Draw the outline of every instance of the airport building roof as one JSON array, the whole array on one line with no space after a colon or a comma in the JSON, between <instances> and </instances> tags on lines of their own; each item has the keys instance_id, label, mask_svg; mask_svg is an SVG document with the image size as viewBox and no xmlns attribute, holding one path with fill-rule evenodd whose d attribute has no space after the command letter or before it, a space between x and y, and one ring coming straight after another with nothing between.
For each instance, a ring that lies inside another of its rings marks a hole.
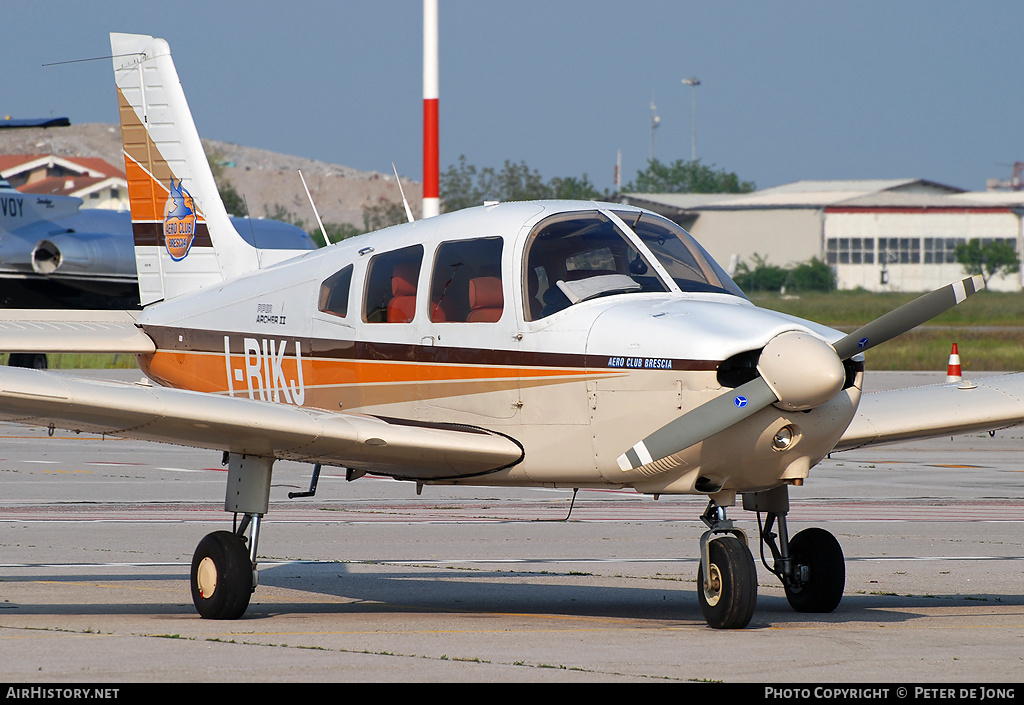
<instances>
[{"instance_id":1,"label":"airport building roof","mask_svg":"<svg viewBox=\"0 0 1024 705\"><path fill-rule=\"evenodd\" d=\"M1009 208L1024 206L1024 192L1009 191L989 192L968 192L958 188L922 179L800 181L743 194L674 194L628 193L622 194L623 201L672 216L703 211L775 209L882 208Z\"/></svg>"},{"instance_id":2,"label":"airport building roof","mask_svg":"<svg viewBox=\"0 0 1024 705\"><path fill-rule=\"evenodd\" d=\"M8 180L17 188L24 184L53 177L70 175L85 177L114 177L122 179L126 178L124 171L103 159L94 157L62 157L51 154L40 154L28 155L20 154L18 155L0 155L0 176Z\"/></svg>"},{"instance_id":3,"label":"airport building roof","mask_svg":"<svg viewBox=\"0 0 1024 705\"><path fill-rule=\"evenodd\" d=\"M0 179L4 179L20 192L41 195L75 196L87 201L89 208L101 208L124 209L128 207L126 176L124 172L103 159L94 157L61 157L51 154L33 154L29 155L0 155Z\"/></svg>"}]
</instances>

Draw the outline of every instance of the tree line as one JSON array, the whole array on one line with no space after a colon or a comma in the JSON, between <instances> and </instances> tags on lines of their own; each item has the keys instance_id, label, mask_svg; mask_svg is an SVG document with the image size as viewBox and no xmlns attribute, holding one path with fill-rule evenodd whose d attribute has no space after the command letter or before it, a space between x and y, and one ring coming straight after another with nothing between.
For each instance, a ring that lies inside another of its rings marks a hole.
<instances>
[{"instance_id":1,"label":"tree line","mask_svg":"<svg viewBox=\"0 0 1024 705\"><path fill-rule=\"evenodd\" d=\"M588 175L545 178L536 169L532 169L523 161L516 163L506 160L501 168L487 167L479 168L469 163L464 155L440 174L440 194L443 212L451 212L482 204L487 201L518 201L555 199L578 200L611 200L616 194L607 190L599 190L589 179ZM754 183L740 180L736 174L705 165L699 160L679 160L665 165L654 158L621 190L638 193L740 193L754 191ZM404 206L398 201L383 199L378 203L363 206L363 227L348 223L323 223L331 243L407 221ZM218 154L212 152L208 157L226 209L231 215L242 216L249 215L245 201L228 178ZM307 231L321 247L325 243L317 225L300 218L282 205L265 206L263 216L295 225Z\"/></svg>"},{"instance_id":2,"label":"tree line","mask_svg":"<svg viewBox=\"0 0 1024 705\"><path fill-rule=\"evenodd\" d=\"M529 168L525 162L514 163L506 159L501 169L487 167L480 169L468 163L465 156L460 156L459 160L440 175L440 194L444 210L449 212L481 204L486 201L516 201L550 199L589 200L610 200L616 195L612 192L599 190L584 173L581 177L555 177L546 181L537 170ZM677 160L667 165L653 158L621 191L637 193L743 193L755 190L753 182L741 181L735 173L718 170L704 164L699 160Z\"/></svg>"}]
</instances>

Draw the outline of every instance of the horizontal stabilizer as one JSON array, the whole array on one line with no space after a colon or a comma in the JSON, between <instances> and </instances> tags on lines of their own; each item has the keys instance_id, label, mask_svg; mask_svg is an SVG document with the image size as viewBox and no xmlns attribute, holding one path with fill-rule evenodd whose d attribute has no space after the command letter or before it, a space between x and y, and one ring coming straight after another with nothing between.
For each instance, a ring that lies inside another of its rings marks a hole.
<instances>
[{"instance_id":1,"label":"horizontal stabilizer","mask_svg":"<svg viewBox=\"0 0 1024 705\"><path fill-rule=\"evenodd\" d=\"M155 351L154 341L135 325L136 312L107 310L81 311L30 309L8 309L0 312L0 352L27 353L105 353L150 354Z\"/></svg>"}]
</instances>

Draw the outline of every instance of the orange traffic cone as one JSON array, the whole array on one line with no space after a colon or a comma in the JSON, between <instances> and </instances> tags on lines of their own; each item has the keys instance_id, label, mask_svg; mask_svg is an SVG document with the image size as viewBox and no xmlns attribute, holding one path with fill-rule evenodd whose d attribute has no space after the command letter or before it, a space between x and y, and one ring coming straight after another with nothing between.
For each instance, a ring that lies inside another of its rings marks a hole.
<instances>
[{"instance_id":1,"label":"orange traffic cone","mask_svg":"<svg viewBox=\"0 0 1024 705\"><path fill-rule=\"evenodd\" d=\"M948 363L947 376L947 383L958 383L962 381L962 376L960 360L958 350L957 343L953 343Z\"/></svg>"}]
</instances>

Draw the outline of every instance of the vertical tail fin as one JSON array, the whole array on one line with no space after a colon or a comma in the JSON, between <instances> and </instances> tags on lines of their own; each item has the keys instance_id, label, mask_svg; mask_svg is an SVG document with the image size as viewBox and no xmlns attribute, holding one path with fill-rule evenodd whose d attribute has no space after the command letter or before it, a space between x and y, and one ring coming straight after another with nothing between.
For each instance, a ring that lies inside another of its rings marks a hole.
<instances>
[{"instance_id":1,"label":"vertical tail fin","mask_svg":"<svg viewBox=\"0 0 1024 705\"><path fill-rule=\"evenodd\" d=\"M166 42L147 35L110 34L128 184L141 303L145 305L229 279L259 268L259 253L235 231L221 200Z\"/></svg>"}]
</instances>

